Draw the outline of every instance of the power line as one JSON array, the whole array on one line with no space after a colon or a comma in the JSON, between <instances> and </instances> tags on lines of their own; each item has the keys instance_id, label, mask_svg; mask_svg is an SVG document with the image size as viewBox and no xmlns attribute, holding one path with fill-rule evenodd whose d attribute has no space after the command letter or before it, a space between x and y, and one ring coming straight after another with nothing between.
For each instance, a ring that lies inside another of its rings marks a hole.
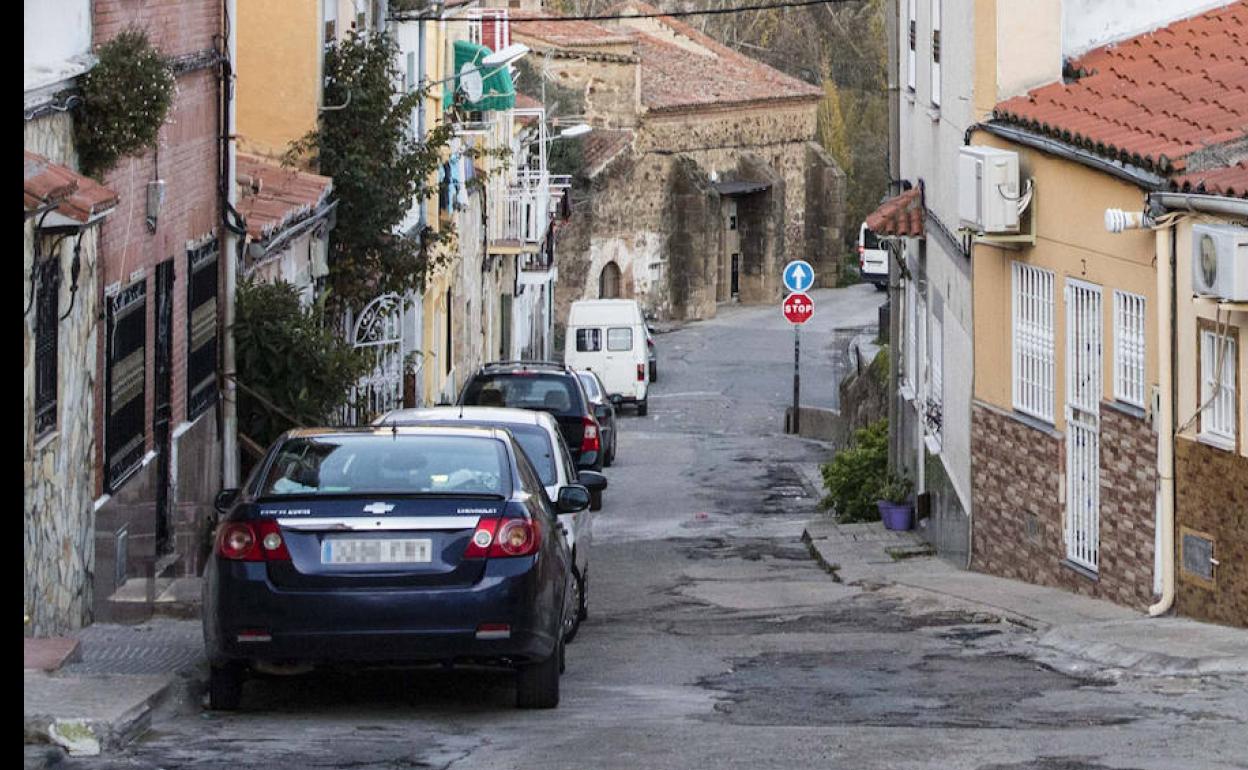
<instances>
[{"instance_id":1,"label":"power line","mask_svg":"<svg viewBox=\"0 0 1248 770\"><path fill-rule=\"evenodd\" d=\"M710 9L629 14L605 14L570 16L514 16L510 18L510 23L541 22L604 21L617 20L659 18L669 17L674 18L700 16L724 15L755 11L822 5L834 5L863 2L863 0L782 0L781 2L745 5L714 9ZM400 21L405 20L402 16L396 14L393 18Z\"/></svg>"}]
</instances>

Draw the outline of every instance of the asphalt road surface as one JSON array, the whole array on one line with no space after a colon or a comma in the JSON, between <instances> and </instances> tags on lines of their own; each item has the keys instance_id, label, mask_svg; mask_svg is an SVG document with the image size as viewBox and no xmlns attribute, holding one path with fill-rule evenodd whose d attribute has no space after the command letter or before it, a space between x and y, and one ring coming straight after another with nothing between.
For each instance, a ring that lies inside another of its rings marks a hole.
<instances>
[{"instance_id":1,"label":"asphalt road surface","mask_svg":"<svg viewBox=\"0 0 1248 770\"><path fill-rule=\"evenodd\" d=\"M604 509L596 516L589 617L569 652L557 711L518 712L510 679L482 672L430 671L316 674L248 682L240 714L204 713L196 680L154 717L152 732L118 756L63 763L81 768L412 768L585 770L589 769L782 768L1029 770L1212 770L1247 767L1244 680L1072 678L1029 658L1023 630L988 617L941 611L868 587L837 584L813 562L799 538L804 520L817 515L817 493L797 470L826 458L821 444L781 435L782 406L791 393L792 333L774 308L726 307L717 318L659 336L659 377L646 419L626 409ZM808 403L831 405L845 341L873 319L881 296L868 287L816 292L816 317L804 334Z\"/></svg>"}]
</instances>

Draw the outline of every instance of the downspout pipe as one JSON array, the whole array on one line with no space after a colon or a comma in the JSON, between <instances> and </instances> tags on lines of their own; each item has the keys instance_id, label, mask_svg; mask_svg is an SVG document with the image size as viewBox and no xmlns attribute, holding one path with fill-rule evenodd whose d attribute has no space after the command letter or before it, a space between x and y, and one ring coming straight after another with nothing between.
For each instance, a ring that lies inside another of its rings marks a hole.
<instances>
[{"instance_id":1,"label":"downspout pipe","mask_svg":"<svg viewBox=\"0 0 1248 770\"><path fill-rule=\"evenodd\" d=\"M240 478L236 389L235 385L236 357L234 338L235 301L238 263L246 230L242 218L237 212L236 153L233 138L235 133L234 94L234 65L236 61L236 0L224 0L224 32L226 48L222 69L221 88L222 133L221 140L221 212L224 238L220 255L222 267L222 335L222 375L220 379L222 428L222 487L228 489L240 487Z\"/></svg>"},{"instance_id":2,"label":"downspout pipe","mask_svg":"<svg viewBox=\"0 0 1248 770\"><path fill-rule=\"evenodd\" d=\"M1155 617L1170 611L1175 598L1174 445L1174 424L1175 402L1174 373L1176 365L1174 348L1176 296L1175 289L1176 234L1177 223L1157 231L1155 254L1157 261L1157 294L1159 301L1158 334L1158 361L1165 362L1160 368L1159 378L1160 392L1157 469L1158 481L1162 592L1159 600L1148 608L1149 615Z\"/></svg>"}]
</instances>

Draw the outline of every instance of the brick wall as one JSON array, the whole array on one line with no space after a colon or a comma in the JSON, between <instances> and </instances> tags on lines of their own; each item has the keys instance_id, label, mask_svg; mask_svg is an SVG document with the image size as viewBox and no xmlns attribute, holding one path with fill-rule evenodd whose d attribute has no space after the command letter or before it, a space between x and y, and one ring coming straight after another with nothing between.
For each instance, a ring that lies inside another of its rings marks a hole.
<instances>
[{"instance_id":1,"label":"brick wall","mask_svg":"<svg viewBox=\"0 0 1248 770\"><path fill-rule=\"evenodd\" d=\"M124 159L106 176L105 183L118 192L121 203L100 229L100 288L130 285L132 275L146 284L145 440L147 451L155 449L152 423L155 386L156 268L160 263L173 259L170 395L172 431L187 420L187 249L219 233L218 184L219 80L216 66L189 68L177 75L175 96L155 149ZM92 3L93 45L97 47L131 25L143 26L154 46L170 58L210 52L222 27L222 4L216 0L97 0ZM142 574L137 561L150 557L156 493L161 484L154 461L141 469L97 512L97 556L107 569L97 572L97 610L112 589L112 562L115 558L114 532L122 526L130 525L130 575ZM174 488L170 512L171 535L177 537L180 555L194 549L183 533L199 531L192 519L209 510L220 467L215 429L193 430L177 439L177 465L196 467L198 483ZM105 452L105 321L101 315L97 355L101 376L96 380L97 472L99 494L103 492ZM147 184L157 178L165 181L165 196L154 231L147 228ZM191 490L200 499L187 499ZM197 560L187 562L193 570Z\"/></svg>"},{"instance_id":2,"label":"brick wall","mask_svg":"<svg viewBox=\"0 0 1248 770\"><path fill-rule=\"evenodd\" d=\"M1145 421L1102 405L1100 546L1098 578L1093 579L1065 565L1064 508L1062 477L1065 465L1064 442L1060 434L1043 430L976 401L972 406L972 508L974 512L972 568L980 571L1062 589L1139 608L1152 603L1153 534L1155 479L1155 440Z\"/></svg>"},{"instance_id":3,"label":"brick wall","mask_svg":"<svg viewBox=\"0 0 1248 770\"><path fill-rule=\"evenodd\" d=\"M1248 627L1248 458L1181 437L1175 445L1176 521L1176 559L1180 559L1176 572L1176 609L1179 613L1203 620ZM1220 563L1214 569L1213 586L1194 579L1183 569L1178 545L1181 541L1181 526L1211 536L1214 540L1214 556Z\"/></svg>"}]
</instances>

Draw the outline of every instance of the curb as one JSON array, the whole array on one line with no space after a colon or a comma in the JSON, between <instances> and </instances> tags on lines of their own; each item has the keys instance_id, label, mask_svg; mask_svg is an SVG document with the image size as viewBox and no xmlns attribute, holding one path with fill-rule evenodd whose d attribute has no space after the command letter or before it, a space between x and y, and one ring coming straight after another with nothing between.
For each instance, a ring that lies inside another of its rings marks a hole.
<instances>
[{"instance_id":1,"label":"curb","mask_svg":"<svg viewBox=\"0 0 1248 770\"><path fill-rule=\"evenodd\" d=\"M24 713L24 744L42 744L62 747L71 756L95 756L104 752L118 749L142 735L150 728L152 711L162 703L171 691L175 676L164 676L162 682L143 698L113 718L61 717L46 713ZM91 677L104 685L110 677Z\"/></svg>"},{"instance_id":2,"label":"curb","mask_svg":"<svg viewBox=\"0 0 1248 770\"><path fill-rule=\"evenodd\" d=\"M1226 674L1248 674L1248 660L1240 658L1196 658L1168 655L1163 653L1142 651L1111 642L1088 643L1064 637L1060 629L1055 629L1046 633L1036 641L1039 646L1100 666L1125 670L1134 673L1162 676L1192 676Z\"/></svg>"}]
</instances>

